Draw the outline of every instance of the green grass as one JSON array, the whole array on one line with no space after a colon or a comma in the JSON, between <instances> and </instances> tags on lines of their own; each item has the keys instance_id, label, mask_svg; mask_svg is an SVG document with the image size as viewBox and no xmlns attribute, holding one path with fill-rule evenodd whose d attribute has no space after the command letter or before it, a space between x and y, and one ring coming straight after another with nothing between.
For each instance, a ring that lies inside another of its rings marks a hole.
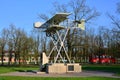
<instances>
[{"instance_id":1,"label":"green grass","mask_svg":"<svg viewBox=\"0 0 120 80\"><path fill-rule=\"evenodd\" d=\"M14 76L0 76L0 80L17 80L15 79L20 80L57 80L55 79L60 80L64 80L62 79L69 80L120 80L120 79L116 78L112 78L102 77L76 77L70 78L62 77L54 78L50 77L52 78L48 77L20 77L16 76L18 77ZM86 65L82 65L82 69L85 70L99 71L112 72L113 72L120 76L120 64L118 65L103 64L101 65L102 64L97 65L99 64L84 64ZM19 71L26 71L35 70L39 70L39 66L18 66L16 67L0 67L0 74L5 73Z\"/></svg>"},{"instance_id":2,"label":"green grass","mask_svg":"<svg viewBox=\"0 0 120 80\"><path fill-rule=\"evenodd\" d=\"M17 71L22 72L34 70L39 70L39 68L37 67L28 67L30 66L26 67L28 66L24 67L23 66L21 67L0 67L0 74L5 73L12 72L16 72Z\"/></svg>"},{"instance_id":3,"label":"green grass","mask_svg":"<svg viewBox=\"0 0 120 80\"><path fill-rule=\"evenodd\" d=\"M114 73L115 73L120 76L120 63L119 65L115 65L114 63L114 65L106 64L98 64L100 65L96 64L86 64L88 65L83 65L82 69L85 70L99 71L109 72Z\"/></svg>"},{"instance_id":4,"label":"green grass","mask_svg":"<svg viewBox=\"0 0 120 80\"><path fill-rule=\"evenodd\" d=\"M102 64L85 64L87 65L82 65L82 69L85 70L99 71L110 72L117 73L115 74L120 75L120 64L118 65ZM0 74L3 73L13 72L18 71L22 72L26 71L35 70L39 70L39 66L33 66L35 65L31 66L24 66L10 67L5 66L7 67L0 67Z\"/></svg>"},{"instance_id":5,"label":"green grass","mask_svg":"<svg viewBox=\"0 0 120 80\"><path fill-rule=\"evenodd\" d=\"M72 77L74 78L67 77L69 78L65 77L20 77L16 76L18 77L14 76L2 76L1 75L0 80L120 80L118 78L114 78L100 77Z\"/></svg>"}]
</instances>

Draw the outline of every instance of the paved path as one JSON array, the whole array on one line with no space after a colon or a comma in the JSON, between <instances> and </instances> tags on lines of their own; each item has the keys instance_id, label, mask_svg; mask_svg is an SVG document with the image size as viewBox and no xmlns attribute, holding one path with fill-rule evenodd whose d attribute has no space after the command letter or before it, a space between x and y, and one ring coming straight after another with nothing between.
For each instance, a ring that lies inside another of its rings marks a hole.
<instances>
[{"instance_id":1,"label":"paved path","mask_svg":"<svg viewBox=\"0 0 120 80\"><path fill-rule=\"evenodd\" d=\"M120 76L115 76L114 73L103 72L95 71L83 71L80 73L73 73L59 74L54 74L40 73L38 74L34 72L14 72L2 74L0 74L0 76L24 76L37 77L90 77L94 76L105 77L120 78Z\"/></svg>"}]
</instances>

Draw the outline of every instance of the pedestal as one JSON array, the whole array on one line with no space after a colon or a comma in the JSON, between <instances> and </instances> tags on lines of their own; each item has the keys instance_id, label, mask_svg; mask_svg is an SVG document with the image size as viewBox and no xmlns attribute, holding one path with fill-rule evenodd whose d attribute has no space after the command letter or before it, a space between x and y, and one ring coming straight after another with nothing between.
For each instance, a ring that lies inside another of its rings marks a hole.
<instances>
[{"instance_id":1,"label":"pedestal","mask_svg":"<svg viewBox=\"0 0 120 80\"><path fill-rule=\"evenodd\" d=\"M46 72L49 73L78 73L82 71L81 67L82 66L77 63L70 64L58 63L54 63L56 64L47 65L46 69L47 67Z\"/></svg>"}]
</instances>

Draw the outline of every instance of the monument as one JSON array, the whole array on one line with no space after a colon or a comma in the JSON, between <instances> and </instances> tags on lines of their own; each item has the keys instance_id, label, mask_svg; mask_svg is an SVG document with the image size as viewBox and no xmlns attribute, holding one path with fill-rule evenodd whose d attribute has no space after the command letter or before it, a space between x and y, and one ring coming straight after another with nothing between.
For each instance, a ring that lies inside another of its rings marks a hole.
<instances>
[{"instance_id":1,"label":"monument","mask_svg":"<svg viewBox=\"0 0 120 80\"><path fill-rule=\"evenodd\" d=\"M40 69L41 71L45 71L47 73L72 73L70 72L76 73L76 72L78 73L82 71L81 65L78 63L72 62L69 57L68 55L68 51L65 46L65 40L67 36L69 30L75 28L79 28L77 27L73 27L71 28L68 26L65 27L60 25L60 23L66 20L68 20L68 15L69 17L70 13L60 13L56 14L50 19L44 23L42 24L39 22L34 23L34 27L40 29L44 29L44 33L45 32L47 37L50 37L54 45L54 46L50 52L48 56L47 57L45 52L44 51L41 55ZM81 26L83 30L84 28L84 21L82 20L81 22L75 21L80 28ZM56 51L56 55L54 55L54 57L53 61L49 60L51 59L51 55L55 52L53 51ZM64 33L63 33L60 31L64 31Z\"/></svg>"}]
</instances>

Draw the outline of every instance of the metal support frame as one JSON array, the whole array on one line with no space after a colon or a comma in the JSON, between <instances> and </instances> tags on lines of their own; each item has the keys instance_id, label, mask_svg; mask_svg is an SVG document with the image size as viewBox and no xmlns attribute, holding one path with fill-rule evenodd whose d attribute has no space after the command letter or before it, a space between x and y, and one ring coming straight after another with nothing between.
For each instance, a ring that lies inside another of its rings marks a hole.
<instances>
[{"instance_id":1,"label":"metal support frame","mask_svg":"<svg viewBox=\"0 0 120 80\"><path fill-rule=\"evenodd\" d=\"M71 29L69 28L67 28L63 30L65 30L65 34L62 40L62 34L63 36L62 32L61 35L57 29L56 32L56 33L58 37L57 41L54 40L52 36L51 38L52 42L53 42L54 46L51 51L48 57L50 58L51 55L54 50L58 51L57 52L57 55L54 61L55 64L58 59L60 55L60 57L62 60L64 64L65 62L62 56L60 51L62 50L62 47L64 51L68 61L70 62L68 63L71 63L70 59L64 45L65 40L69 30ZM60 47L58 47L58 43L60 43Z\"/></svg>"}]
</instances>

